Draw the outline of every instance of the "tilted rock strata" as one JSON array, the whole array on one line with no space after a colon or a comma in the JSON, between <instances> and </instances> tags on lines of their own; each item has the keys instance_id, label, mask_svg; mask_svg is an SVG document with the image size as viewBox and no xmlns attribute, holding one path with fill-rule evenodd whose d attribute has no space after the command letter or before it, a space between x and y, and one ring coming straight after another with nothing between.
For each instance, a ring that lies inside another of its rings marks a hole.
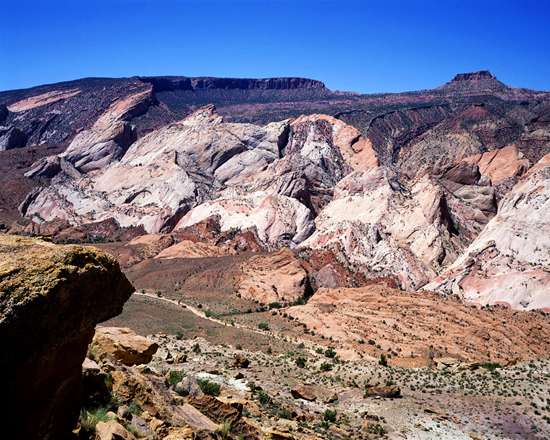
<instances>
[{"instance_id":1,"label":"tilted rock strata","mask_svg":"<svg viewBox=\"0 0 550 440\"><path fill-rule=\"evenodd\" d=\"M519 151L515 145L512 145L507 147L487 152L483 154L467 157L462 161L478 165L480 173L489 177L494 186L504 179L510 177L518 177L525 173L531 166L530 161Z\"/></svg>"},{"instance_id":2,"label":"tilted rock strata","mask_svg":"<svg viewBox=\"0 0 550 440\"><path fill-rule=\"evenodd\" d=\"M196 242L189 240L184 240L165 249L154 257L158 259L191 258L217 257L225 255L233 255L237 253L233 248L225 248L204 243Z\"/></svg>"},{"instance_id":3,"label":"tilted rock strata","mask_svg":"<svg viewBox=\"0 0 550 440\"><path fill-rule=\"evenodd\" d=\"M279 156L280 137L284 135L285 125L277 124L263 128L246 124L225 124L212 107L206 107L179 123L171 125L142 138L132 145L120 161L93 177L76 179L61 175L55 177L51 186L34 195L25 212L29 216L35 215L45 220L60 217L78 224L112 217L122 226L142 224L148 232L156 233L167 228L172 229L183 214L196 204L202 202L216 189L230 180L237 181L260 171Z\"/></svg>"},{"instance_id":4,"label":"tilted rock strata","mask_svg":"<svg viewBox=\"0 0 550 440\"><path fill-rule=\"evenodd\" d=\"M58 246L36 239L0 235L0 345L4 348L0 360L1 381L4 392L2 412L13 428L17 427L17 438L26 439L34 438L55 439L64 438L76 425L80 408L82 364L96 324L118 315L134 289L120 270L116 260L99 250L77 246Z\"/></svg>"},{"instance_id":5,"label":"tilted rock strata","mask_svg":"<svg viewBox=\"0 0 550 440\"><path fill-rule=\"evenodd\" d=\"M264 191L254 192L246 196L233 195L234 191L226 191L222 198L212 201L208 201L196 207L184 216L176 226L175 231L188 228L209 218L218 217L222 233L234 229L239 231L242 229L255 228L259 238L268 250L276 250L285 246L294 246L306 239L314 229L313 217L311 211L297 200L289 197L270 194Z\"/></svg>"},{"instance_id":6,"label":"tilted rock strata","mask_svg":"<svg viewBox=\"0 0 550 440\"><path fill-rule=\"evenodd\" d=\"M537 313L529 312L516 312L504 309L487 311L473 308L456 299L442 299L440 295L429 291L409 292L376 286L357 288L319 289L308 301L306 305L292 307L286 310L289 315L306 324L307 328L335 341L335 350L345 357L353 357L362 352L379 357L382 352L399 351L399 357L451 356L469 361L504 363L517 358L527 359L545 355L550 347L550 327L547 318ZM368 343L369 339L381 346L381 352Z\"/></svg>"},{"instance_id":7,"label":"tilted rock strata","mask_svg":"<svg viewBox=\"0 0 550 440\"><path fill-rule=\"evenodd\" d=\"M240 267L246 277L238 284L238 291L244 299L258 300L266 304L277 302L293 302L310 294L311 290L308 278L308 274L302 263L296 258L290 249L284 248L278 252L265 256L254 256Z\"/></svg>"},{"instance_id":8,"label":"tilted rock strata","mask_svg":"<svg viewBox=\"0 0 550 440\"><path fill-rule=\"evenodd\" d=\"M491 304L502 304L513 309L541 309L550 311L550 267L548 257L550 253L550 221L548 214L550 207L550 167L545 167L531 173L510 192L501 202L497 215L492 219L479 236L452 265L445 272L424 288L447 294L458 294L466 300L482 305Z\"/></svg>"},{"instance_id":9,"label":"tilted rock strata","mask_svg":"<svg viewBox=\"0 0 550 440\"><path fill-rule=\"evenodd\" d=\"M420 287L435 275L430 265L441 264L446 258L451 259L454 246L451 242L451 236L447 222L445 207L442 203L443 193L428 179L421 179L409 187L389 168L379 167L368 172L356 171L348 176L336 185L334 201L329 204L316 219L316 232L301 245L316 248L337 246L342 248L349 261L368 267L379 276L396 273L404 288L408 289Z\"/></svg>"}]
</instances>

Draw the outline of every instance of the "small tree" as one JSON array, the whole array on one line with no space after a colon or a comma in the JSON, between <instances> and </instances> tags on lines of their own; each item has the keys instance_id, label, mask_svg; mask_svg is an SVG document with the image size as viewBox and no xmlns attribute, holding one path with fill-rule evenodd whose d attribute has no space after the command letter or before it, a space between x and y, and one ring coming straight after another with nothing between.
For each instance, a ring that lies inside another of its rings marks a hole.
<instances>
[{"instance_id":1,"label":"small tree","mask_svg":"<svg viewBox=\"0 0 550 440\"><path fill-rule=\"evenodd\" d=\"M323 418L325 421L334 423L336 420L337 412L338 411L334 410L326 409L323 414Z\"/></svg>"},{"instance_id":2,"label":"small tree","mask_svg":"<svg viewBox=\"0 0 550 440\"><path fill-rule=\"evenodd\" d=\"M336 352L331 348L328 348L324 353L326 357L330 358L334 358L336 356Z\"/></svg>"},{"instance_id":3,"label":"small tree","mask_svg":"<svg viewBox=\"0 0 550 440\"><path fill-rule=\"evenodd\" d=\"M385 367L388 363L387 360L386 355L382 354L380 356L379 364Z\"/></svg>"}]
</instances>

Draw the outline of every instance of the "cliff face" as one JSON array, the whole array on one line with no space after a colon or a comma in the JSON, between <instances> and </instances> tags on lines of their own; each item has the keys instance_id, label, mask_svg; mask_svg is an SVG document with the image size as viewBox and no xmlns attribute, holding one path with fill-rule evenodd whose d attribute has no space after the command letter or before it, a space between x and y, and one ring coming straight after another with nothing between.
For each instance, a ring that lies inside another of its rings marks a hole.
<instances>
[{"instance_id":1,"label":"cliff face","mask_svg":"<svg viewBox=\"0 0 550 440\"><path fill-rule=\"evenodd\" d=\"M155 92L159 92L179 90L216 89L224 89L229 90L233 89L248 90L288 90L304 88L309 89L325 89L325 85L320 81L303 78L272 78L260 79L238 78L224 78L202 77L189 78L185 77L145 77L139 78L144 82L152 84Z\"/></svg>"},{"instance_id":2,"label":"cliff face","mask_svg":"<svg viewBox=\"0 0 550 440\"><path fill-rule=\"evenodd\" d=\"M3 391L1 409L3 417L10 422L8 429L17 429L17 435L7 437L23 439L64 439L76 425L80 408L82 364L96 324L119 314L134 288L121 271L116 260L101 251L79 246L59 246L37 239L1 235L0 240L0 345L3 349L0 355L0 386Z\"/></svg>"}]
</instances>

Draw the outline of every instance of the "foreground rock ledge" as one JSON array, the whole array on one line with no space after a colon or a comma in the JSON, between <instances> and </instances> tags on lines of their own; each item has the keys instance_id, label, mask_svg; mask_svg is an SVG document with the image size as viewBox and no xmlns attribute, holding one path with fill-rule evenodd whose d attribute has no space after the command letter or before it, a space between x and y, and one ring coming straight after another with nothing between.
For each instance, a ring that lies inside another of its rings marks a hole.
<instances>
[{"instance_id":1,"label":"foreground rock ledge","mask_svg":"<svg viewBox=\"0 0 550 440\"><path fill-rule=\"evenodd\" d=\"M17 439L64 439L76 425L81 401L81 382L82 366L88 345L93 338L95 325L119 314L134 288L121 271L116 259L99 250L77 246L58 246L39 239L0 235L0 348L0 387L3 391L0 407L3 417L10 422L6 429L17 429Z\"/></svg>"}]
</instances>

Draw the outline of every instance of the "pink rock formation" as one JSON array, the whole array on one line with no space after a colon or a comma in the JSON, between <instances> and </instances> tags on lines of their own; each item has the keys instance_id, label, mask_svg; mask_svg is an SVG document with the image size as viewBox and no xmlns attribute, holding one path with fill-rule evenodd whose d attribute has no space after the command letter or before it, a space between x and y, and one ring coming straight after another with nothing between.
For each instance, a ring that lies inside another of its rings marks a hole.
<instances>
[{"instance_id":1,"label":"pink rock formation","mask_svg":"<svg viewBox=\"0 0 550 440\"><path fill-rule=\"evenodd\" d=\"M466 300L480 305L491 304L504 304L513 309L537 309L550 310L550 268L548 258L550 254L550 220L547 213L550 208L550 166L541 166L547 162L543 157L542 162L534 172L528 174L501 202L497 215L488 224L479 236L445 272L424 288L446 294L458 294Z\"/></svg>"},{"instance_id":2,"label":"pink rock formation","mask_svg":"<svg viewBox=\"0 0 550 440\"><path fill-rule=\"evenodd\" d=\"M257 300L266 304L277 302L292 302L309 294L311 290L308 279L308 274L303 264L295 257L290 249L284 248L278 252L270 255L253 257L240 267L244 274L244 279L238 284L238 290L243 298Z\"/></svg>"},{"instance_id":3,"label":"pink rock formation","mask_svg":"<svg viewBox=\"0 0 550 440\"><path fill-rule=\"evenodd\" d=\"M479 168L480 173L489 177L494 186L504 179L508 177L513 177L520 176L530 168L531 164L517 148L514 144L507 147L468 157L462 161L472 164L476 164Z\"/></svg>"}]
</instances>

